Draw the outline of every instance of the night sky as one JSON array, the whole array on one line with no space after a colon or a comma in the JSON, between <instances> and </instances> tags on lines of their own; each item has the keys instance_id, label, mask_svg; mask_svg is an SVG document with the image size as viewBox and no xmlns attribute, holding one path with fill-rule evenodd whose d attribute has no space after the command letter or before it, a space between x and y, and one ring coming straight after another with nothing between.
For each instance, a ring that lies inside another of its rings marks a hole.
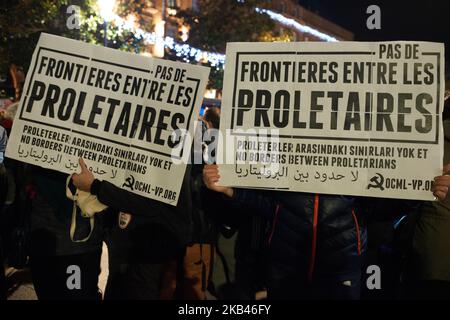
<instances>
[{"instance_id":1,"label":"night sky","mask_svg":"<svg viewBox=\"0 0 450 320\"><path fill-rule=\"evenodd\" d=\"M342 26L351 31L355 34L355 40L362 41L397 40L417 40L441 42L446 43L446 51L447 63L449 63L450 57L450 1L446 0L428 0L424 1L410 0L411 1L402 0L298 0L301 5ZM366 21L369 16L366 12L367 7L372 4L377 4L381 10L381 30L368 30L366 26Z\"/></svg>"}]
</instances>

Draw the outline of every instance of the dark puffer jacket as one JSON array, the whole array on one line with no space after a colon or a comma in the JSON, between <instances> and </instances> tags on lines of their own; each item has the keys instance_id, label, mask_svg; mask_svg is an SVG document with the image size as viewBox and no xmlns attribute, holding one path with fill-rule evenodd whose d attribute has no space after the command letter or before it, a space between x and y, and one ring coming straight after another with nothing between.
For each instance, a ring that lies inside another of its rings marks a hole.
<instances>
[{"instance_id":1,"label":"dark puffer jacket","mask_svg":"<svg viewBox=\"0 0 450 320\"><path fill-rule=\"evenodd\" d=\"M115 252L120 252L122 259L137 263L164 263L178 257L184 253L186 245L192 240L192 203L190 185L191 166L187 166L177 206L173 206L123 190L106 181L95 180L91 188L91 193L98 196L99 201L110 207L112 211L121 211L132 215L128 226L121 228L116 221L111 231L109 245ZM117 215L112 218L117 221Z\"/></svg>"},{"instance_id":2,"label":"dark puffer jacket","mask_svg":"<svg viewBox=\"0 0 450 320\"><path fill-rule=\"evenodd\" d=\"M363 215L362 208L368 208L369 204L365 203L366 199L362 198L327 195L317 195L308 193L274 192L259 191L244 189L235 189L234 202L241 205L252 206L262 215L273 221L272 230L269 236L270 254L273 262L289 266L294 270L301 272L311 280L317 275L339 275L344 276L354 274L361 269L361 256L365 249L367 236Z\"/></svg>"}]
</instances>

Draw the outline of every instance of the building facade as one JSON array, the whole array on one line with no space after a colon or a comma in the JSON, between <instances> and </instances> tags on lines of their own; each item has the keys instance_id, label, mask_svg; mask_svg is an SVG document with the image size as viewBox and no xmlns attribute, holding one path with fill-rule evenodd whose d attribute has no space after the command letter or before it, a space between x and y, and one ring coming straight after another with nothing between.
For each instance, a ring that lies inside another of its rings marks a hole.
<instances>
[{"instance_id":1,"label":"building facade","mask_svg":"<svg viewBox=\"0 0 450 320\"><path fill-rule=\"evenodd\" d=\"M353 33L338 25L303 7L293 0L267 0L265 7L284 16L285 18L293 20L301 25L309 27L340 41L351 41L354 37ZM154 10L152 10L152 22L155 26L155 30L158 36L167 36L184 41L188 40L189 31L187 27L182 25L179 20L175 17L177 10L198 10L198 0L153 0L152 3ZM293 41L323 41L325 40L314 34L302 31L289 24L274 20L276 27L278 31L289 30L293 37ZM153 49L153 54L157 56L162 56L165 52L156 44Z\"/></svg>"},{"instance_id":2,"label":"building facade","mask_svg":"<svg viewBox=\"0 0 450 320\"><path fill-rule=\"evenodd\" d=\"M354 38L354 34L342 27L299 5L296 1L290 0L273 0L269 2L271 10L283 15L283 16L294 20L302 25L310 27L320 32L335 38L340 41L352 41ZM324 40L310 33L300 31L294 28L289 28L277 21L277 26L280 28L288 28L294 35L294 41L324 41Z\"/></svg>"}]
</instances>

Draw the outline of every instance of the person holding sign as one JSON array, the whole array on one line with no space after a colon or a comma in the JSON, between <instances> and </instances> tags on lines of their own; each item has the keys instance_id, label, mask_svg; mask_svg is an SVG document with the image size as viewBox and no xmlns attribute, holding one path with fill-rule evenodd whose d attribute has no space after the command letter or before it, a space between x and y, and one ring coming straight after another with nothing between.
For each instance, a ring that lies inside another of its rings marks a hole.
<instances>
[{"instance_id":1,"label":"person holding sign","mask_svg":"<svg viewBox=\"0 0 450 320\"><path fill-rule=\"evenodd\" d=\"M415 220L412 244L412 252L409 263L409 270L410 279L407 279L408 287L407 293L409 298L418 299L446 299L450 298L450 257L449 253L450 241L450 197L446 197L443 201L435 202L424 202L421 206L417 217L411 217ZM445 101L443 114L444 142L444 163L450 162L450 92ZM450 180L449 172L444 170L444 178Z\"/></svg>"},{"instance_id":2,"label":"person holding sign","mask_svg":"<svg viewBox=\"0 0 450 320\"><path fill-rule=\"evenodd\" d=\"M6 177L5 169L3 163L4 150L6 149L7 137L5 129L0 125L0 214L2 211L3 205L7 190ZM2 244L1 233L0 236L0 264L3 268L0 271L0 300L6 300L6 288L5 275L3 267L3 242Z\"/></svg>"},{"instance_id":3,"label":"person holding sign","mask_svg":"<svg viewBox=\"0 0 450 320\"><path fill-rule=\"evenodd\" d=\"M108 206L111 211L105 215L105 219L113 219L108 241L110 270L104 299L110 300L123 299L148 300L159 299L162 279L165 265L173 260L177 260L184 255L186 246L190 239L190 233L192 209L192 201L189 190L189 179L191 172L188 165L181 190L178 206L173 206L123 190L106 181L97 180L80 157L79 164L82 172L73 175L72 180L77 189L96 195L99 201Z\"/></svg>"},{"instance_id":4,"label":"person holding sign","mask_svg":"<svg viewBox=\"0 0 450 320\"><path fill-rule=\"evenodd\" d=\"M365 251L366 239L366 230L359 220L373 205L368 198L346 196L324 195L295 192L260 191L220 186L216 185L220 178L218 165L206 165L203 172L205 185L210 189L224 194L236 203L257 209L258 214L272 220L273 228L269 236L270 250L270 262L268 280L268 299L360 299L360 290L362 256ZM440 201L446 198L450 184L450 177L444 175L435 178L433 193ZM384 210L391 210L394 214L399 208L416 207L415 203L383 199ZM450 171L450 163L444 167L444 172Z\"/></svg>"},{"instance_id":5,"label":"person holding sign","mask_svg":"<svg viewBox=\"0 0 450 320\"><path fill-rule=\"evenodd\" d=\"M185 192L176 208L186 170L186 164L174 165L173 158L181 159L191 148L184 144L186 134L193 133L194 116L198 113L210 70L206 67L151 58L101 47L58 36L42 33L35 49L24 89L25 96L19 106L6 153L9 158L47 170L42 172L38 194L45 194L45 201L34 208L37 212L32 214L32 227L42 231L42 241L48 240L47 245L32 245L37 249L51 249L57 234L56 245L65 244L72 226L64 206L75 202L59 198L59 194L75 201L75 193L66 191L65 178L79 168L76 159L83 158L89 161L90 169L81 161L82 172L73 178L76 187L83 191L90 191L115 214L94 215L95 219L116 217L113 222L110 237L112 270L106 296L114 298L155 298L159 293L159 284L162 265L184 252L190 230L190 195ZM42 258L34 270L50 276ZM94 202L95 198L87 195L84 201L76 196L80 210L84 203ZM112 182L95 181L89 170ZM63 177L51 177L51 171L62 173ZM95 228L87 243L97 238ZM88 205L89 214L85 209L83 216L92 216ZM78 249L84 245L68 243ZM101 250L102 237L96 249ZM49 209L46 202L53 204ZM39 197L32 202L39 203ZM91 271L100 269L91 267Z\"/></svg>"},{"instance_id":6,"label":"person holding sign","mask_svg":"<svg viewBox=\"0 0 450 320\"><path fill-rule=\"evenodd\" d=\"M35 290L39 300L101 300L101 294L98 288L98 279L100 272L100 263L102 250L103 232L101 220L101 215L97 215L89 239L82 241L90 232L89 219L78 218L76 222L76 228L72 239L69 232L72 221L73 202L66 197L66 183L67 175L54 171L35 166L28 166L22 165L21 174L17 181L21 185L18 201L23 209L17 212L23 211L27 214L29 208L31 230L30 239L30 268Z\"/></svg>"}]
</instances>

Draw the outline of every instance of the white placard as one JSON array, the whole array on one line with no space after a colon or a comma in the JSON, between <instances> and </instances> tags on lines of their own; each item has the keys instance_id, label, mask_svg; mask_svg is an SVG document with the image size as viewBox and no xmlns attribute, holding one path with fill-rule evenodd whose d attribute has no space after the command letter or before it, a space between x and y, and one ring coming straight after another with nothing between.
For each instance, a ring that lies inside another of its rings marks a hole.
<instances>
[{"instance_id":1,"label":"white placard","mask_svg":"<svg viewBox=\"0 0 450 320\"><path fill-rule=\"evenodd\" d=\"M78 160L81 156L97 178L107 180L126 190L173 205L177 204L186 165L173 163L191 153L191 140L185 138L194 134L194 122L198 116L209 73L209 68L141 56L42 33L34 53L7 149L6 155L17 160L66 173L78 172Z\"/></svg>"},{"instance_id":2,"label":"white placard","mask_svg":"<svg viewBox=\"0 0 450 320\"><path fill-rule=\"evenodd\" d=\"M443 135L441 119L444 94L444 44L424 42L345 42L333 43L228 43L220 128L222 140L219 144L218 160L221 177L220 184L228 186L347 195L426 200L434 199L430 191L434 177L441 174L443 151Z\"/></svg>"}]
</instances>

